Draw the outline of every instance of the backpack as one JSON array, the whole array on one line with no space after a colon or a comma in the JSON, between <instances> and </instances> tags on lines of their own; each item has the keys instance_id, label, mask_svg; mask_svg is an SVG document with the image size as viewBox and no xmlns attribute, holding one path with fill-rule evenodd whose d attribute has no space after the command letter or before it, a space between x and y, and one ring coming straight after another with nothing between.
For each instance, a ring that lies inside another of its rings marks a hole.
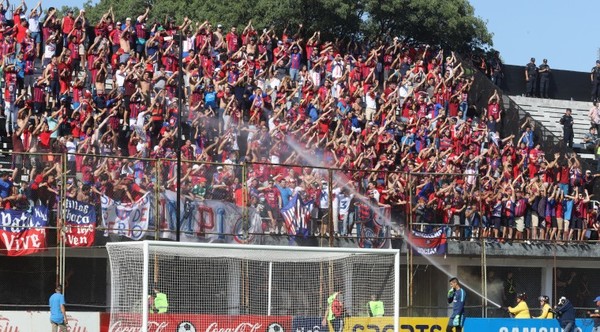
<instances>
[{"instance_id":1,"label":"backpack","mask_svg":"<svg viewBox=\"0 0 600 332\"><path fill-rule=\"evenodd\" d=\"M335 317L341 317L343 313L343 307L341 301L339 301L336 297L332 303L331 309L334 316Z\"/></svg>"}]
</instances>

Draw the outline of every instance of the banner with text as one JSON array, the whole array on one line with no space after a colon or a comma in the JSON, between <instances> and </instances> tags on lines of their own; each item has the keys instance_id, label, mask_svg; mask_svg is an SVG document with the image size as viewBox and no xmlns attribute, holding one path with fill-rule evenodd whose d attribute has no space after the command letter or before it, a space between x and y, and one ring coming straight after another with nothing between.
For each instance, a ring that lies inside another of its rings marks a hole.
<instances>
[{"instance_id":1,"label":"banner with text","mask_svg":"<svg viewBox=\"0 0 600 332\"><path fill-rule=\"evenodd\" d=\"M348 332L393 332L394 330L393 317L353 317L345 319L343 331ZM422 332L438 332L445 331L448 321L448 317L399 317L399 331Z\"/></svg>"},{"instance_id":2,"label":"banner with text","mask_svg":"<svg viewBox=\"0 0 600 332\"><path fill-rule=\"evenodd\" d=\"M183 200L181 206L180 240L186 242L226 242L253 243L255 239L254 234L262 232L260 219L253 209L247 209L248 222L243 217L243 209L232 203L214 200L207 200L197 201ZM176 192L168 190L161 194L160 204L160 222L159 226L161 238L176 239Z\"/></svg>"},{"instance_id":3,"label":"banner with text","mask_svg":"<svg viewBox=\"0 0 600 332\"><path fill-rule=\"evenodd\" d=\"M562 330L557 319L514 319L506 318L502 319L480 318L467 318L465 321L464 331L507 332L561 332ZM592 332L593 328L593 319L576 319L576 326L573 332Z\"/></svg>"},{"instance_id":4,"label":"banner with text","mask_svg":"<svg viewBox=\"0 0 600 332\"><path fill-rule=\"evenodd\" d=\"M68 246L75 247L89 247L93 245L95 238L96 214L95 207L89 204L68 198L66 199L65 214L66 230L65 239Z\"/></svg>"},{"instance_id":5,"label":"banner with text","mask_svg":"<svg viewBox=\"0 0 600 332\"><path fill-rule=\"evenodd\" d=\"M26 211L8 210L0 211L0 240L7 256L20 256L32 254L46 250L46 230L45 228L48 224L48 217L47 208L43 206L34 206L30 212Z\"/></svg>"},{"instance_id":6,"label":"banner with text","mask_svg":"<svg viewBox=\"0 0 600 332\"><path fill-rule=\"evenodd\" d=\"M413 230L410 234L408 244L411 246L414 253L422 255L442 255L446 253L447 245L446 235L444 227L441 227L436 231L428 233Z\"/></svg>"},{"instance_id":7,"label":"banner with text","mask_svg":"<svg viewBox=\"0 0 600 332\"><path fill-rule=\"evenodd\" d=\"M144 238L148 230L151 206L151 198L150 193L147 193L134 203L124 203L116 201L105 195L101 195L102 219L102 225L106 228L105 235L114 234L125 236L134 240L140 240Z\"/></svg>"},{"instance_id":8,"label":"banner with text","mask_svg":"<svg viewBox=\"0 0 600 332\"><path fill-rule=\"evenodd\" d=\"M0 331L15 332L37 332L50 330L50 324L49 319L50 313L42 311L0 311ZM69 324L69 331L76 332L96 332L100 330L100 313L96 312L68 312L67 316Z\"/></svg>"},{"instance_id":9,"label":"banner with text","mask_svg":"<svg viewBox=\"0 0 600 332\"><path fill-rule=\"evenodd\" d=\"M180 314L152 314L148 316L148 332L184 331L209 332L223 332L227 331L234 332L287 332L291 331L292 323L292 316L269 316L247 315L234 316L224 315L181 314ZM115 318L111 323L109 314L102 314L100 332L141 331L140 326L129 326L126 320L121 321Z\"/></svg>"}]
</instances>

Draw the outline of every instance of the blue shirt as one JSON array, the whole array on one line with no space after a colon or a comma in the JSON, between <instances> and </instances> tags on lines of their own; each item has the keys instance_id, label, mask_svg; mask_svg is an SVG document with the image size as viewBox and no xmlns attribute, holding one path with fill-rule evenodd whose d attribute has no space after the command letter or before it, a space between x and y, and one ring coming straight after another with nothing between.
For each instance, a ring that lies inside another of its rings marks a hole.
<instances>
[{"instance_id":1,"label":"blue shirt","mask_svg":"<svg viewBox=\"0 0 600 332\"><path fill-rule=\"evenodd\" d=\"M209 106L214 109L218 108L217 107L216 100L216 92L214 91L210 91L212 92L205 92L205 105L208 109Z\"/></svg>"},{"instance_id":2,"label":"blue shirt","mask_svg":"<svg viewBox=\"0 0 600 332\"><path fill-rule=\"evenodd\" d=\"M59 324L63 324L64 322L64 317L62 313L61 307L65 304L64 295L60 293L55 293L50 297L49 301L50 311L50 320L55 323Z\"/></svg>"},{"instance_id":3,"label":"blue shirt","mask_svg":"<svg viewBox=\"0 0 600 332\"><path fill-rule=\"evenodd\" d=\"M10 190L12 186L12 185L11 181L5 181L1 179L0 180L0 197L3 198L10 196Z\"/></svg>"},{"instance_id":4,"label":"blue shirt","mask_svg":"<svg viewBox=\"0 0 600 332\"><path fill-rule=\"evenodd\" d=\"M288 203L292 194L292 190L288 187L282 187L278 184L275 184L276 188L279 190L282 201L282 206L285 207Z\"/></svg>"}]
</instances>

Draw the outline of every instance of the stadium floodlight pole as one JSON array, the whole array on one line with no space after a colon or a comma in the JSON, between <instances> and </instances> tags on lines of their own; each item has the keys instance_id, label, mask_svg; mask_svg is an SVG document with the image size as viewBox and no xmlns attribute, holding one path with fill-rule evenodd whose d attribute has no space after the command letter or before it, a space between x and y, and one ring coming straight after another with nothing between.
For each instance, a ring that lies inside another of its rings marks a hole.
<instances>
[{"instance_id":1,"label":"stadium floodlight pole","mask_svg":"<svg viewBox=\"0 0 600 332\"><path fill-rule=\"evenodd\" d=\"M182 89L184 88L182 67L183 63L182 59L183 55L183 32L179 31L179 44L178 67L178 76L177 99L178 104L177 121L177 133L175 141L177 160L176 165L177 169L176 176L176 196L177 194L176 203L176 241L180 242L181 214L181 147L182 127L181 123L182 119L183 106L182 99Z\"/></svg>"}]
</instances>

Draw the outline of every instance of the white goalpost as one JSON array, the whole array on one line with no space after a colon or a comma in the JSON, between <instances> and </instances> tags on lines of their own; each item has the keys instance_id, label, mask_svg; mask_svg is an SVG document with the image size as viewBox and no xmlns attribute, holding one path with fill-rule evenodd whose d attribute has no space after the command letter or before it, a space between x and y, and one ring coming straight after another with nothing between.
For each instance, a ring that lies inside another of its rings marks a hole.
<instances>
[{"instance_id":1,"label":"white goalpost","mask_svg":"<svg viewBox=\"0 0 600 332\"><path fill-rule=\"evenodd\" d=\"M301 324L319 324L329 307L328 298L336 292L345 312L339 321L345 322L344 317L369 317L368 302L375 298L383 303L384 317L393 318L394 332L399 332L399 311L400 257L399 250L247 245L190 243L159 241L111 243L106 244L110 262L111 290L110 331L245 332L285 332L292 329L301 330Z\"/></svg>"}]
</instances>

